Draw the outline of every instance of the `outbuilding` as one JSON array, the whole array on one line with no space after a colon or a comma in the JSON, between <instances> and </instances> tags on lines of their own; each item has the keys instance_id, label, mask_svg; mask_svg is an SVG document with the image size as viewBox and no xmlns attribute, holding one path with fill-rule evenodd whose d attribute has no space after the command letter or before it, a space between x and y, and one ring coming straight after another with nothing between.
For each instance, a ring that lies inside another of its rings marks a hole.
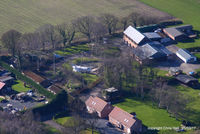
<instances>
[{"instance_id":1,"label":"outbuilding","mask_svg":"<svg viewBox=\"0 0 200 134\"><path fill-rule=\"evenodd\" d=\"M154 32L145 32L147 33L143 33L146 37L152 41L160 41L162 38L158 33Z\"/></svg>"},{"instance_id":2,"label":"outbuilding","mask_svg":"<svg viewBox=\"0 0 200 134\"><path fill-rule=\"evenodd\" d=\"M188 51L184 49L179 49L176 53L176 54L180 59L186 63L192 63L196 62L197 58Z\"/></svg>"},{"instance_id":3,"label":"outbuilding","mask_svg":"<svg viewBox=\"0 0 200 134\"><path fill-rule=\"evenodd\" d=\"M182 83L191 87L195 88L199 86L199 84L198 79L195 78L191 76L183 74L179 74L181 75L176 76L176 79Z\"/></svg>"},{"instance_id":4,"label":"outbuilding","mask_svg":"<svg viewBox=\"0 0 200 134\"><path fill-rule=\"evenodd\" d=\"M185 34L177 29L172 27L173 28L167 28L163 29L163 32L172 39L178 41L184 40L186 36L185 35Z\"/></svg>"}]
</instances>

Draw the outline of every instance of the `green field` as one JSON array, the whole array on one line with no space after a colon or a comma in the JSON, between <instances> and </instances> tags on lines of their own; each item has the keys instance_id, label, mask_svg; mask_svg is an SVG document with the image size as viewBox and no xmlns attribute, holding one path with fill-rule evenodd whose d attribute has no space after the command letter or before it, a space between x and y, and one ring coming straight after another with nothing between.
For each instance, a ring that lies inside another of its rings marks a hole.
<instances>
[{"instance_id":1,"label":"green field","mask_svg":"<svg viewBox=\"0 0 200 134\"><path fill-rule=\"evenodd\" d=\"M86 15L90 15L97 16L102 13L111 13L116 15L120 17L125 15L131 12L136 9L135 2L131 0L75 0L1 0L0 3L0 35L6 31L12 28L12 29L16 29L22 32L28 32L33 31L40 26L44 24L50 23L53 24L58 24L75 19L78 17Z\"/></svg>"},{"instance_id":2,"label":"green field","mask_svg":"<svg viewBox=\"0 0 200 134\"><path fill-rule=\"evenodd\" d=\"M198 0L139 0L141 1L148 5L149 5L160 10L168 13L174 16L183 20L185 24L189 24L193 25L194 29L200 31L200 23L199 25L200 19L200 15L199 17L200 9L200 1ZM178 46L183 48L200 47L200 39L199 39L194 42L196 43L179 43Z\"/></svg>"},{"instance_id":3,"label":"green field","mask_svg":"<svg viewBox=\"0 0 200 134\"><path fill-rule=\"evenodd\" d=\"M196 89L193 89L189 87L181 85L177 85L176 88L179 91L185 95L185 96L190 98L190 102L187 106L187 109L191 110L194 113L189 113L188 115L188 119L190 119L192 121L197 120L195 119L200 120L198 119L200 116L199 117L200 113L200 90Z\"/></svg>"},{"instance_id":4,"label":"green field","mask_svg":"<svg viewBox=\"0 0 200 134\"><path fill-rule=\"evenodd\" d=\"M14 81L17 83L13 85L12 84L12 89L18 92L26 92L31 89L29 87L25 87L24 84L25 83L19 80Z\"/></svg>"},{"instance_id":5,"label":"green field","mask_svg":"<svg viewBox=\"0 0 200 134\"><path fill-rule=\"evenodd\" d=\"M132 112L136 112L137 116L141 121L142 119L143 124L149 127L176 127L180 126L181 122L178 121L174 118L170 117L170 115L166 110L162 109L154 108L150 102L142 102L136 99L132 98L127 98L122 102L115 105L121 108L130 113Z\"/></svg>"}]
</instances>

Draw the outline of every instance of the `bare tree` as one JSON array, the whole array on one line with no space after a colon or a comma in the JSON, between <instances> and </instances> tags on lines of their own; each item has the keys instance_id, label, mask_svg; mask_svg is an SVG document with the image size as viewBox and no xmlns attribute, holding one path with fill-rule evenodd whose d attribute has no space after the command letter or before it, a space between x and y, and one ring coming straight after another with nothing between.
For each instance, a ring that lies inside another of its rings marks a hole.
<instances>
[{"instance_id":1,"label":"bare tree","mask_svg":"<svg viewBox=\"0 0 200 134\"><path fill-rule=\"evenodd\" d=\"M98 22L94 23L94 27L92 31L92 35L96 43L98 43L101 39L106 33L106 30L104 26L100 23L96 23Z\"/></svg>"},{"instance_id":2,"label":"bare tree","mask_svg":"<svg viewBox=\"0 0 200 134\"><path fill-rule=\"evenodd\" d=\"M2 43L4 47L8 49L11 53L14 58L16 52L17 44L21 36L21 33L15 30L10 30L8 31L2 35L1 40Z\"/></svg>"},{"instance_id":3,"label":"bare tree","mask_svg":"<svg viewBox=\"0 0 200 134\"><path fill-rule=\"evenodd\" d=\"M90 114L90 119L87 119L86 122L87 123L89 128L92 130L92 134L94 134L94 132L98 125L97 122L98 124L98 118L97 113L92 113L94 114Z\"/></svg>"},{"instance_id":4,"label":"bare tree","mask_svg":"<svg viewBox=\"0 0 200 134\"><path fill-rule=\"evenodd\" d=\"M37 32L33 33L27 33L21 36L23 37L20 39L20 43L23 47L25 51L26 49L26 53L30 53L31 55L33 54L37 56L37 69L38 71L40 67L41 53L42 55L41 49L42 51L42 44L41 42L39 33L35 33Z\"/></svg>"},{"instance_id":5,"label":"bare tree","mask_svg":"<svg viewBox=\"0 0 200 134\"><path fill-rule=\"evenodd\" d=\"M61 37L62 42L64 46L66 45L70 45L72 40L74 39L75 33L75 27L72 23L66 24L68 23L62 23L64 24L57 25L57 29Z\"/></svg>"},{"instance_id":6,"label":"bare tree","mask_svg":"<svg viewBox=\"0 0 200 134\"><path fill-rule=\"evenodd\" d=\"M77 114L74 114L71 119L68 120L64 125L65 128L61 131L63 131L63 133L68 133L70 132L72 134L80 134L81 131L85 129L85 121L82 117Z\"/></svg>"},{"instance_id":7,"label":"bare tree","mask_svg":"<svg viewBox=\"0 0 200 134\"><path fill-rule=\"evenodd\" d=\"M75 20L73 23L75 26L78 32L79 32L85 35L86 37L87 35L88 40L91 41L92 35L92 33L94 26L95 21L93 17L89 16L83 16L85 17L81 17Z\"/></svg>"},{"instance_id":8,"label":"bare tree","mask_svg":"<svg viewBox=\"0 0 200 134\"><path fill-rule=\"evenodd\" d=\"M138 20L140 16L141 15L137 12L132 12L134 13L131 13L128 17L130 21L133 25L135 27L139 26L138 25Z\"/></svg>"},{"instance_id":9,"label":"bare tree","mask_svg":"<svg viewBox=\"0 0 200 134\"><path fill-rule=\"evenodd\" d=\"M105 27L106 27L108 32L110 35L114 32L115 32L118 21L118 18L113 15L109 14L102 14L99 19L100 19L100 20Z\"/></svg>"},{"instance_id":10,"label":"bare tree","mask_svg":"<svg viewBox=\"0 0 200 134\"><path fill-rule=\"evenodd\" d=\"M21 114L18 116L10 114L4 112L0 112L0 133L11 134L41 134L45 134L47 132L44 127L40 123L35 121L31 112L26 112L25 114L21 115Z\"/></svg>"},{"instance_id":11,"label":"bare tree","mask_svg":"<svg viewBox=\"0 0 200 134\"><path fill-rule=\"evenodd\" d=\"M122 23L123 29L124 31L127 27L129 22L129 18L126 16L127 17L122 17L120 20L121 25Z\"/></svg>"}]
</instances>

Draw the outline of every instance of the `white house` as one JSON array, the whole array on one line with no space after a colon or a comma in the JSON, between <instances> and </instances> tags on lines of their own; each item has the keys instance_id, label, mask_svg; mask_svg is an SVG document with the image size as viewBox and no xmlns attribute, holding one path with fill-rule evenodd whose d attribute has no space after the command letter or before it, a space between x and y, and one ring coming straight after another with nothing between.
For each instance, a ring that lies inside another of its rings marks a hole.
<instances>
[{"instance_id":1,"label":"white house","mask_svg":"<svg viewBox=\"0 0 200 134\"><path fill-rule=\"evenodd\" d=\"M198 59L188 51L184 49L179 49L176 53L176 54L180 59L186 63L192 63L196 61Z\"/></svg>"}]
</instances>

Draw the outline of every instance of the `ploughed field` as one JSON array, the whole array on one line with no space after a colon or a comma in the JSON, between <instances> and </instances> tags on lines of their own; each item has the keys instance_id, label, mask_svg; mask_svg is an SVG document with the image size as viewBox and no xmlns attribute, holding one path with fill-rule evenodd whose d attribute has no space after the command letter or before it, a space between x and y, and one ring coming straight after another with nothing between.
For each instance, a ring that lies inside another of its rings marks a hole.
<instances>
[{"instance_id":1,"label":"ploughed field","mask_svg":"<svg viewBox=\"0 0 200 134\"><path fill-rule=\"evenodd\" d=\"M167 14L150 7L136 0L79 0L16 0L0 0L0 35L10 29L15 29L21 32L32 32L40 26L47 23L54 24L58 24L76 19L78 17L86 15L98 16L103 13L110 13L115 15L119 17L122 17L134 11L142 11L148 14L155 14L156 16L169 17Z\"/></svg>"}]
</instances>

